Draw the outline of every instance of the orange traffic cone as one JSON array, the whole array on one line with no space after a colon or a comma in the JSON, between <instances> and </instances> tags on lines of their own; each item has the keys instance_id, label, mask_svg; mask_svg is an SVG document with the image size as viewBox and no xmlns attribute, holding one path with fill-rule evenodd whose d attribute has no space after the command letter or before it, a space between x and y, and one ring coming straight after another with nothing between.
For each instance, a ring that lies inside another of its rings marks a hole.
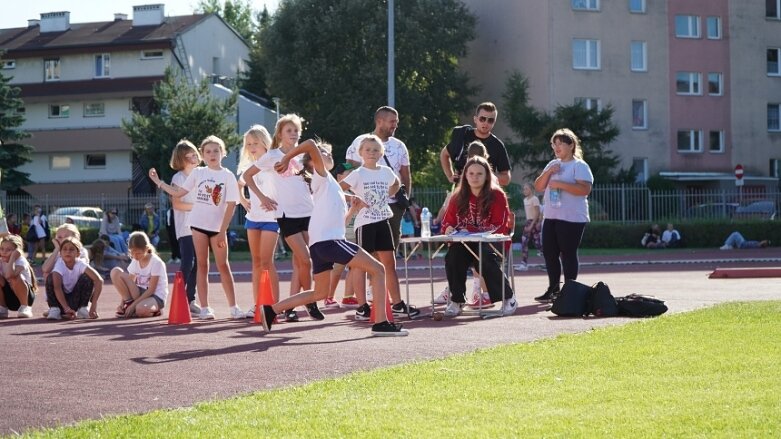
<instances>
[{"instance_id":1,"label":"orange traffic cone","mask_svg":"<svg viewBox=\"0 0 781 439\"><path fill-rule=\"evenodd\" d=\"M261 273L259 285L259 291L256 297L255 309L253 322L256 324L262 323L262 305L273 305L273 299L270 280L267 269Z\"/></svg>"},{"instance_id":2,"label":"orange traffic cone","mask_svg":"<svg viewBox=\"0 0 781 439\"><path fill-rule=\"evenodd\" d=\"M191 317L185 289L184 280L183 275L181 271L177 271L175 277L173 290L171 295L168 324L187 324L191 323Z\"/></svg>"},{"instance_id":3,"label":"orange traffic cone","mask_svg":"<svg viewBox=\"0 0 781 439\"><path fill-rule=\"evenodd\" d=\"M389 296L386 291L385 297L385 301L386 315L387 321L393 322L393 315L390 301ZM371 307L370 322L376 323L375 315L375 311L377 306L378 301L374 300Z\"/></svg>"}]
</instances>

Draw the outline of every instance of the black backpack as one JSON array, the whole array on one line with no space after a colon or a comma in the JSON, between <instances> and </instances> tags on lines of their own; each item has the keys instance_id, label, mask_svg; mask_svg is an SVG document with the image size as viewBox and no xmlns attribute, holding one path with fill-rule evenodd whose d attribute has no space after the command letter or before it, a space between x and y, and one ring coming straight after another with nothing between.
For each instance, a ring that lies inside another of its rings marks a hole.
<instances>
[{"instance_id":1,"label":"black backpack","mask_svg":"<svg viewBox=\"0 0 781 439\"><path fill-rule=\"evenodd\" d=\"M618 314L622 316L635 317L651 317L660 315L665 313L668 309L663 300L659 299L655 297L637 294L631 294L627 296L616 298L618 309Z\"/></svg>"},{"instance_id":2,"label":"black backpack","mask_svg":"<svg viewBox=\"0 0 781 439\"><path fill-rule=\"evenodd\" d=\"M554 301L550 310L555 314L562 317L581 317L588 314L588 301L591 291L591 287L573 280L567 280L562 287L560 292Z\"/></svg>"},{"instance_id":3,"label":"black backpack","mask_svg":"<svg viewBox=\"0 0 781 439\"><path fill-rule=\"evenodd\" d=\"M616 299L611 293L608 285L600 281L591 288L587 303L587 313L595 316L596 317L613 317L619 315L619 311Z\"/></svg>"}]
</instances>

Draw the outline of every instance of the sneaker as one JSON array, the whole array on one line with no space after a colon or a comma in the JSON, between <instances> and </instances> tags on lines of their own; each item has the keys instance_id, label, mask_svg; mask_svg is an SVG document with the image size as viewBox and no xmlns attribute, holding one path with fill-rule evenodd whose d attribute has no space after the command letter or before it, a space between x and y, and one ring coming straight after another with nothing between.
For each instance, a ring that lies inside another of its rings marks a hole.
<instances>
[{"instance_id":1,"label":"sneaker","mask_svg":"<svg viewBox=\"0 0 781 439\"><path fill-rule=\"evenodd\" d=\"M18 318L29 318L33 317L33 313L31 307L27 305L21 305L18 310ZM2 314L2 310L0 310L0 315Z\"/></svg>"},{"instance_id":2,"label":"sneaker","mask_svg":"<svg viewBox=\"0 0 781 439\"><path fill-rule=\"evenodd\" d=\"M239 320L247 318L246 313L237 305L235 305L230 309L231 319L235 320Z\"/></svg>"},{"instance_id":3,"label":"sneaker","mask_svg":"<svg viewBox=\"0 0 781 439\"><path fill-rule=\"evenodd\" d=\"M202 307L201 309L200 307L199 318L201 320L214 320L215 318L214 310L210 307Z\"/></svg>"},{"instance_id":4,"label":"sneaker","mask_svg":"<svg viewBox=\"0 0 781 439\"><path fill-rule=\"evenodd\" d=\"M354 308L359 306L359 304L356 297L352 296L354 297L344 297L341 302L341 306L347 308Z\"/></svg>"},{"instance_id":5,"label":"sneaker","mask_svg":"<svg viewBox=\"0 0 781 439\"><path fill-rule=\"evenodd\" d=\"M444 313L444 316L449 317L455 317L461 314L464 304L460 304L455 302L450 302L447 307Z\"/></svg>"},{"instance_id":6,"label":"sneaker","mask_svg":"<svg viewBox=\"0 0 781 439\"><path fill-rule=\"evenodd\" d=\"M370 320L371 316L371 308L367 302L356 309L355 314L355 321L366 321Z\"/></svg>"},{"instance_id":7,"label":"sneaker","mask_svg":"<svg viewBox=\"0 0 781 439\"><path fill-rule=\"evenodd\" d=\"M406 336L409 334L409 330L403 329L401 324L396 324L386 321L372 325L371 331L373 336Z\"/></svg>"},{"instance_id":8,"label":"sneaker","mask_svg":"<svg viewBox=\"0 0 781 439\"><path fill-rule=\"evenodd\" d=\"M189 302L189 308L191 316L199 316L201 309L198 305L195 300Z\"/></svg>"},{"instance_id":9,"label":"sneaker","mask_svg":"<svg viewBox=\"0 0 781 439\"><path fill-rule=\"evenodd\" d=\"M434 304L440 304L440 305L449 303L450 297L450 293L449 286L445 286L445 287L441 293L434 300Z\"/></svg>"},{"instance_id":10,"label":"sneaker","mask_svg":"<svg viewBox=\"0 0 781 439\"><path fill-rule=\"evenodd\" d=\"M294 323L295 322L299 322L299 318L296 310L295 309L292 309L285 311L285 321L288 322Z\"/></svg>"},{"instance_id":11,"label":"sneaker","mask_svg":"<svg viewBox=\"0 0 781 439\"><path fill-rule=\"evenodd\" d=\"M516 271L527 271L528 269L528 267L527 263L523 262L521 263L513 266Z\"/></svg>"},{"instance_id":12,"label":"sneaker","mask_svg":"<svg viewBox=\"0 0 781 439\"><path fill-rule=\"evenodd\" d=\"M484 308L491 308L495 306L491 301L490 297L486 291L480 294L473 296L472 302L468 303L467 306L474 309Z\"/></svg>"},{"instance_id":13,"label":"sneaker","mask_svg":"<svg viewBox=\"0 0 781 439\"><path fill-rule=\"evenodd\" d=\"M549 303L553 301L554 300L554 296L558 294L559 291L558 288L549 287L543 295L534 298L534 300L543 303Z\"/></svg>"},{"instance_id":14,"label":"sneaker","mask_svg":"<svg viewBox=\"0 0 781 439\"><path fill-rule=\"evenodd\" d=\"M732 246L728 245L724 245L720 247L720 250L732 250Z\"/></svg>"},{"instance_id":15,"label":"sneaker","mask_svg":"<svg viewBox=\"0 0 781 439\"><path fill-rule=\"evenodd\" d=\"M372 302L373 300L373 294L371 286L367 286L366 291L366 301L368 302Z\"/></svg>"},{"instance_id":16,"label":"sneaker","mask_svg":"<svg viewBox=\"0 0 781 439\"><path fill-rule=\"evenodd\" d=\"M265 332L269 332L271 328L273 323L275 323L277 315L274 311L272 306L264 305L263 304L262 309L263 315L262 322Z\"/></svg>"},{"instance_id":17,"label":"sneaker","mask_svg":"<svg viewBox=\"0 0 781 439\"><path fill-rule=\"evenodd\" d=\"M77 309L76 316L77 319L89 319L89 311L87 307L81 307Z\"/></svg>"},{"instance_id":18,"label":"sneaker","mask_svg":"<svg viewBox=\"0 0 781 439\"><path fill-rule=\"evenodd\" d=\"M392 312L394 317L400 317L409 316L410 319L416 318L420 315L420 311L414 306L408 305L402 300L402 301L392 306Z\"/></svg>"},{"instance_id":19,"label":"sneaker","mask_svg":"<svg viewBox=\"0 0 781 439\"><path fill-rule=\"evenodd\" d=\"M61 320L62 316L61 317L62 312L60 308L58 307L50 307L49 311L46 318L49 320Z\"/></svg>"},{"instance_id":20,"label":"sneaker","mask_svg":"<svg viewBox=\"0 0 781 439\"><path fill-rule=\"evenodd\" d=\"M514 296L505 301L502 307L502 316L508 316L514 314L517 308L517 302Z\"/></svg>"},{"instance_id":21,"label":"sneaker","mask_svg":"<svg viewBox=\"0 0 781 439\"><path fill-rule=\"evenodd\" d=\"M335 300L332 298L326 298L324 301L324 307L328 309L331 308L335 308L339 307L339 303Z\"/></svg>"},{"instance_id":22,"label":"sneaker","mask_svg":"<svg viewBox=\"0 0 781 439\"><path fill-rule=\"evenodd\" d=\"M0 318L4 319L9 317L9 310L8 308L4 306L0 306ZM21 311L21 306L20 309Z\"/></svg>"},{"instance_id":23,"label":"sneaker","mask_svg":"<svg viewBox=\"0 0 781 439\"><path fill-rule=\"evenodd\" d=\"M250 308L245 312L245 318L250 319L254 319L255 313L255 308L254 306Z\"/></svg>"},{"instance_id":24,"label":"sneaker","mask_svg":"<svg viewBox=\"0 0 781 439\"><path fill-rule=\"evenodd\" d=\"M319 320L323 320L326 318L325 317L319 309L317 304L318 303L314 302L306 305L307 310L309 315L312 319Z\"/></svg>"}]
</instances>

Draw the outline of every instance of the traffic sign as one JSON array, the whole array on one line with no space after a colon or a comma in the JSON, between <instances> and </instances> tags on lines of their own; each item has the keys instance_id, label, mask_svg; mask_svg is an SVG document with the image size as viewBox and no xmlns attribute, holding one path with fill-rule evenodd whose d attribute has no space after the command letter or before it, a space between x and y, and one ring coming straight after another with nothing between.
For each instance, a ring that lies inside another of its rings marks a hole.
<instances>
[{"instance_id":1,"label":"traffic sign","mask_svg":"<svg viewBox=\"0 0 781 439\"><path fill-rule=\"evenodd\" d=\"M736 186L743 186L744 184L743 175L744 177L744 170L742 165L741 164L737 164L734 171L735 175L735 182Z\"/></svg>"}]
</instances>

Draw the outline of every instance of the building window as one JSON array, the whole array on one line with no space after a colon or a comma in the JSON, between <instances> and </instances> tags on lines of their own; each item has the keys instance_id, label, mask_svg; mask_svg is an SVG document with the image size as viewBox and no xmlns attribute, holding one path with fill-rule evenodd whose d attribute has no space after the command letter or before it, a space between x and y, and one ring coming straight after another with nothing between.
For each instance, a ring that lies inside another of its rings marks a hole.
<instances>
[{"instance_id":1,"label":"building window","mask_svg":"<svg viewBox=\"0 0 781 439\"><path fill-rule=\"evenodd\" d=\"M599 10L599 0L571 0L572 10L588 10L595 11Z\"/></svg>"},{"instance_id":2,"label":"building window","mask_svg":"<svg viewBox=\"0 0 781 439\"><path fill-rule=\"evenodd\" d=\"M777 19L781 19L781 0L766 0L766 18Z\"/></svg>"},{"instance_id":3,"label":"building window","mask_svg":"<svg viewBox=\"0 0 781 439\"><path fill-rule=\"evenodd\" d=\"M708 94L714 96L721 96L723 93L723 75L720 73L708 73Z\"/></svg>"},{"instance_id":4,"label":"building window","mask_svg":"<svg viewBox=\"0 0 781 439\"><path fill-rule=\"evenodd\" d=\"M2 60L2 69L5 70L15 69L16 65L16 64L15 60Z\"/></svg>"},{"instance_id":5,"label":"building window","mask_svg":"<svg viewBox=\"0 0 781 439\"><path fill-rule=\"evenodd\" d=\"M69 105L53 104L49 106L49 118L69 118Z\"/></svg>"},{"instance_id":6,"label":"building window","mask_svg":"<svg viewBox=\"0 0 781 439\"><path fill-rule=\"evenodd\" d=\"M676 92L680 95L701 95L701 90L700 86L701 80L701 74L696 72L678 72L676 75Z\"/></svg>"},{"instance_id":7,"label":"building window","mask_svg":"<svg viewBox=\"0 0 781 439\"><path fill-rule=\"evenodd\" d=\"M646 0L629 0L629 9L631 13L645 13L646 11Z\"/></svg>"},{"instance_id":8,"label":"building window","mask_svg":"<svg viewBox=\"0 0 781 439\"><path fill-rule=\"evenodd\" d=\"M59 59L44 59L45 81L56 81L60 79L60 73L61 67Z\"/></svg>"},{"instance_id":9,"label":"building window","mask_svg":"<svg viewBox=\"0 0 781 439\"><path fill-rule=\"evenodd\" d=\"M678 152L702 152L702 132L697 130L683 130L677 132L677 148Z\"/></svg>"},{"instance_id":10,"label":"building window","mask_svg":"<svg viewBox=\"0 0 781 439\"><path fill-rule=\"evenodd\" d=\"M586 69L595 70L600 68L600 44L599 40L574 39L572 44L573 62L573 69Z\"/></svg>"},{"instance_id":11,"label":"building window","mask_svg":"<svg viewBox=\"0 0 781 439\"><path fill-rule=\"evenodd\" d=\"M770 159L769 162L769 176L777 178L781 177L781 159Z\"/></svg>"},{"instance_id":12,"label":"building window","mask_svg":"<svg viewBox=\"0 0 781 439\"><path fill-rule=\"evenodd\" d=\"M84 103L84 117L101 117L105 116L105 103Z\"/></svg>"},{"instance_id":13,"label":"building window","mask_svg":"<svg viewBox=\"0 0 781 439\"><path fill-rule=\"evenodd\" d=\"M70 169L71 165L71 160L69 156L61 155L51 155L50 158L50 169L55 170L65 170Z\"/></svg>"},{"instance_id":14,"label":"building window","mask_svg":"<svg viewBox=\"0 0 781 439\"><path fill-rule=\"evenodd\" d=\"M775 103L771 103L767 105L767 121L768 131L775 132L781 132L781 124L779 119L781 111L781 104Z\"/></svg>"},{"instance_id":15,"label":"building window","mask_svg":"<svg viewBox=\"0 0 781 439\"><path fill-rule=\"evenodd\" d=\"M85 154L85 169L98 168L106 168L106 154Z\"/></svg>"},{"instance_id":16,"label":"building window","mask_svg":"<svg viewBox=\"0 0 781 439\"><path fill-rule=\"evenodd\" d=\"M636 172L636 176L635 183L645 183L648 179L648 158L634 158L632 168Z\"/></svg>"},{"instance_id":17,"label":"building window","mask_svg":"<svg viewBox=\"0 0 781 439\"><path fill-rule=\"evenodd\" d=\"M706 34L708 39L722 39L722 34L721 17L707 17L706 22Z\"/></svg>"},{"instance_id":18,"label":"building window","mask_svg":"<svg viewBox=\"0 0 781 439\"><path fill-rule=\"evenodd\" d=\"M647 123L647 100L632 100L632 128L637 130L646 129L648 128Z\"/></svg>"},{"instance_id":19,"label":"building window","mask_svg":"<svg viewBox=\"0 0 781 439\"><path fill-rule=\"evenodd\" d=\"M781 69L779 66L779 59L781 52L781 48L771 48L767 50L767 72L768 76L781 76Z\"/></svg>"},{"instance_id":20,"label":"building window","mask_svg":"<svg viewBox=\"0 0 781 439\"><path fill-rule=\"evenodd\" d=\"M161 50L149 50L145 51L141 51L141 58L142 60L153 59L159 59L163 58L163 51Z\"/></svg>"},{"instance_id":21,"label":"building window","mask_svg":"<svg viewBox=\"0 0 781 439\"><path fill-rule=\"evenodd\" d=\"M724 152L724 131L710 131L709 136L709 151L712 153L720 153Z\"/></svg>"},{"instance_id":22,"label":"building window","mask_svg":"<svg viewBox=\"0 0 781 439\"><path fill-rule=\"evenodd\" d=\"M675 20L675 25L676 37L681 38L700 38L700 23L699 16L685 15L676 15Z\"/></svg>"},{"instance_id":23,"label":"building window","mask_svg":"<svg viewBox=\"0 0 781 439\"><path fill-rule=\"evenodd\" d=\"M647 59L646 50L647 44L643 41L632 41L630 50L631 54L631 70L638 72L643 72L647 71Z\"/></svg>"},{"instance_id":24,"label":"building window","mask_svg":"<svg viewBox=\"0 0 781 439\"><path fill-rule=\"evenodd\" d=\"M577 97L576 96L575 101L575 105L582 105L585 109L589 110L594 109L601 112L601 100L597 98Z\"/></svg>"},{"instance_id":25,"label":"building window","mask_svg":"<svg viewBox=\"0 0 781 439\"><path fill-rule=\"evenodd\" d=\"M110 54L106 53L105 54L95 55L95 78L110 77Z\"/></svg>"}]
</instances>

